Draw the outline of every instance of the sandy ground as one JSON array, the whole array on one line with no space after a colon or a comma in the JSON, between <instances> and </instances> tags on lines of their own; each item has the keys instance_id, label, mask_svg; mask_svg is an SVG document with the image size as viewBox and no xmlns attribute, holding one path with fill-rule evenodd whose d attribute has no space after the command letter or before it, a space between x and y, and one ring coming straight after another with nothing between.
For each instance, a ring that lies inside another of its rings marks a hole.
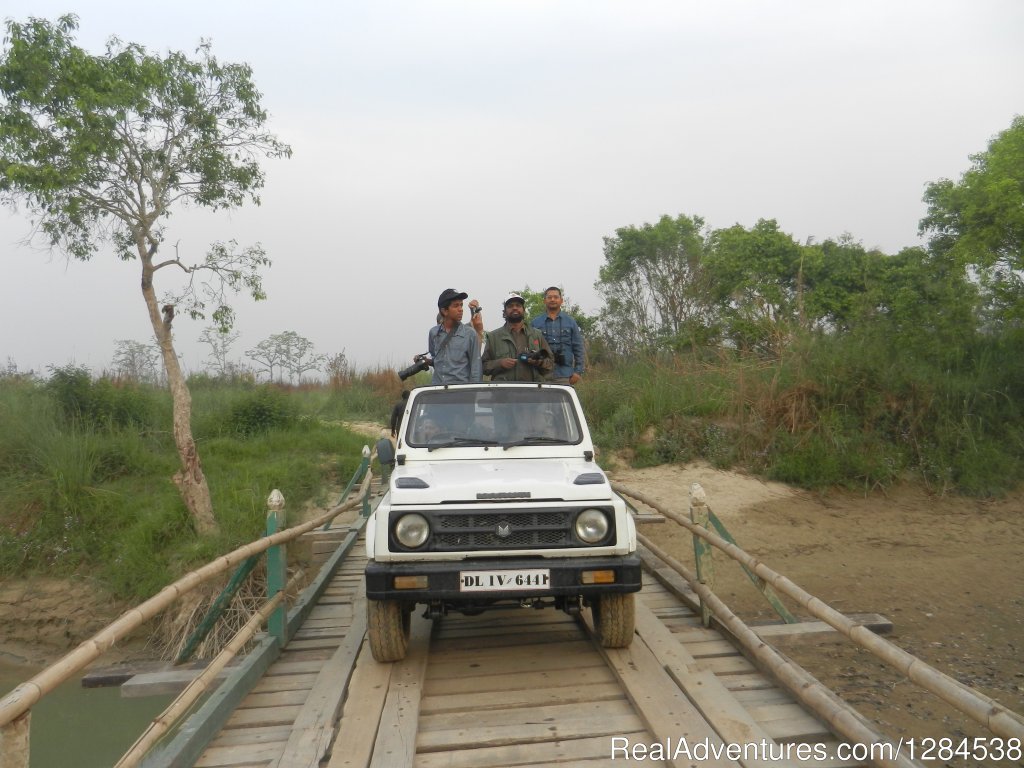
<instances>
[{"instance_id":1,"label":"sandy ground","mask_svg":"<svg viewBox=\"0 0 1024 768\"><path fill-rule=\"evenodd\" d=\"M631 469L613 459L604 461L615 482L644 493L678 513L687 513L689 486L697 481L704 487L709 504L743 548L842 612L884 614L896 624L890 640L942 671L992 697L1017 712L1024 712L1024 569L1017 558L1024 547L1024 493L995 501L933 496L921 488L903 487L866 496L847 492L819 495L698 464ZM893 736L939 737L987 736L987 732L849 642L807 640L784 650ZM0 584L0 662L37 662L55 659L100 629L129 606L113 605L87 583L37 579ZM731 560L721 557L716 567L716 591L745 621L770 621L775 615ZM691 536L673 522L642 524L642 531L676 553L685 564L692 564ZM372 437L380 435L380 425L366 424L359 430ZM979 764L953 760L955 767Z\"/></svg>"},{"instance_id":2,"label":"sandy ground","mask_svg":"<svg viewBox=\"0 0 1024 768\"><path fill-rule=\"evenodd\" d=\"M1019 713L1024 713L1024 568L1017 559L1024 545L1024 493L994 502L934 496L919 488L901 487L882 494L832 493L822 496L697 464L640 469L613 468L612 479L686 515L691 482L703 485L710 507L724 522L741 547L843 613L882 613L896 625L889 640L954 678L973 687ZM788 645L785 651L890 735L957 739L989 735L987 731L848 641L817 641ZM773 620L774 613L732 560L716 556L716 592L747 622ZM692 567L692 537L676 523L643 524L640 530ZM1011 764L953 760L948 765L961 766Z\"/></svg>"}]
</instances>

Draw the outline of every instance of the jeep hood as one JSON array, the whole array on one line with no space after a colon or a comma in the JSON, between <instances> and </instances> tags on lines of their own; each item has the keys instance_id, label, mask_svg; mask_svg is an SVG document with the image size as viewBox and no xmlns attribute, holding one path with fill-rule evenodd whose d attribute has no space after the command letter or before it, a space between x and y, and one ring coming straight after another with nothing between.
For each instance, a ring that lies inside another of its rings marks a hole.
<instances>
[{"instance_id":1,"label":"jeep hood","mask_svg":"<svg viewBox=\"0 0 1024 768\"><path fill-rule=\"evenodd\" d=\"M611 499L611 488L604 473L595 463L577 459L554 460L545 458L537 459L486 461L452 461L412 464L396 467L390 482L391 505L494 502L525 502L540 500L585 501ZM599 476L604 480L599 483L575 484L575 480L582 475ZM412 488L401 486L416 482L413 477L428 487Z\"/></svg>"}]
</instances>

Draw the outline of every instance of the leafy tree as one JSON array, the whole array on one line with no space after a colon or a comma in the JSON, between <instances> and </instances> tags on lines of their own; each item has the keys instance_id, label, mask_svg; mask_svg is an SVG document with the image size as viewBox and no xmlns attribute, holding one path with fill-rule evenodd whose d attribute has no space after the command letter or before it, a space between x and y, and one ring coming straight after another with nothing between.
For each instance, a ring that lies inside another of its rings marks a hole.
<instances>
[{"instance_id":1,"label":"leafy tree","mask_svg":"<svg viewBox=\"0 0 1024 768\"><path fill-rule=\"evenodd\" d=\"M612 340L616 351L623 352L646 348L682 348L704 343L712 332L713 318L706 296L707 282L702 263L705 250L704 222L702 218L680 215L674 219L666 215L655 224L619 228L613 237L603 239L605 264L600 268L596 286L606 301L599 321L606 337Z\"/></svg>"},{"instance_id":2,"label":"leafy tree","mask_svg":"<svg viewBox=\"0 0 1024 768\"><path fill-rule=\"evenodd\" d=\"M115 344L115 351L113 359L113 367L116 374L122 378L134 382L155 382L157 378L157 365L160 358L160 349L151 343L147 344L132 340L117 340Z\"/></svg>"},{"instance_id":3,"label":"leafy tree","mask_svg":"<svg viewBox=\"0 0 1024 768\"><path fill-rule=\"evenodd\" d=\"M715 302L726 333L741 349L750 349L779 356L802 320L802 248L791 236L780 231L776 221L761 219L749 230L739 225L714 231L709 238L703 266L708 282L709 294Z\"/></svg>"},{"instance_id":4,"label":"leafy tree","mask_svg":"<svg viewBox=\"0 0 1024 768\"><path fill-rule=\"evenodd\" d=\"M977 287L969 279L964 267L948 255L943 256L932 254L920 248L907 248L883 262L880 278L869 294L876 313L867 332L882 335L884 344L901 350L901 355L927 359L944 367L959 361L970 347L976 332Z\"/></svg>"},{"instance_id":5,"label":"leafy tree","mask_svg":"<svg viewBox=\"0 0 1024 768\"><path fill-rule=\"evenodd\" d=\"M801 308L805 327L837 332L849 331L856 323L869 321L877 315L876 298L873 293L882 280L888 257L876 250L867 250L847 232L835 240L828 239L819 244L803 245L801 257Z\"/></svg>"},{"instance_id":6,"label":"leafy tree","mask_svg":"<svg viewBox=\"0 0 1024 768\"><path fill-rule=\"evenodd\" d=\"M0 66L0 200L11 206L22 204L37 217L35 230L71 257L87 261L109 243L120 260L139 262L143 300L162 356L174 402L173 430L181 465L174 479L200 533L217 531L210 495L191 430L191 398L173 346L172 327L176 305L196 319L209 311L219 327L228 328L234 318L225 291L246 291L256 299L264 298L258 270L270 263L259 246L236 251L237 244L215 244L201 263L190 264L178 256L159 259L169 213L178 205L194 204L216 210L259 201L257 194L265 179L258 160L263 156L288 156L291 149L263 129L267 116L247 65L218 62L204 42L193 59L179 51L158 56L139 46L111 38L102 55L92 55L73 43L78 18L68 15L53 22L31 17L25 24L9 20ZM188 279L185 289L171 301L158 302L153 276L166 268L176 268Z\"/></svg>"},{"instance_id":7,"label":"leafy tree","mask_svg":"<svg viewBox=\"0 0 1024 768\"><path fill-rule=\"evenodd\" d=\"M1024 319L1024 116L1017 116L1009 128L999 134L990 142L987 151L971 156L973 164L958 182L942 179L929 185L924 197L929 210L920 223L920 233L930 236L929 247L935 255L948 255L976 272L988 294L996 321L1020 324Z\"/></svg>"}]
</instances>

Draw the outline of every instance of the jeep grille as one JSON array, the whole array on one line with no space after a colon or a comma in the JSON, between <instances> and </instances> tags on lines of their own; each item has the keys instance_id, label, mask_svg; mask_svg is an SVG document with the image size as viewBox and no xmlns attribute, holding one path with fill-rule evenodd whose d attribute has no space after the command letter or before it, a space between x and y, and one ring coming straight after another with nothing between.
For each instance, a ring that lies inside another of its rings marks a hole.
<instances>
[{"instance_id":1,"label":"jeep grille","mask_svg":"<svg viewBox=\"0 0 1024 768\"><path fill-rule=\"evenodd\" d=\"M580 508L564 509L533 510L490 510L485 512L471 509L458 511L448 510L427 512L420 510L430 520L432 535L423 551L451 552L562 548L592 546L582 543L573 533L573 523ZM615 541L614 517L611 509L606 509L613 524L607 540Z\"/></svg>"}]
</instances>

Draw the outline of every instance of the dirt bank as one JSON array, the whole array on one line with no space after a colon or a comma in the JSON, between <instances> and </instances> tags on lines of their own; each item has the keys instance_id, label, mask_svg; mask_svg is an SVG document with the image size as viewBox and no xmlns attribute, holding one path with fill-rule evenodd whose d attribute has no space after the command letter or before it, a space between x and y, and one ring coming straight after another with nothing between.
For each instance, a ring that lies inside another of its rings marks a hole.
<instances>
[{"instance_id":1,"label":"dirt bank","mask_svg":"<svg viewBox=\"0 0 1024 768\"><path fill-rule=\"evenodd\" d=\"M894 621L893 643L1018 712L1024 712L1024 574L1018 559L1024 546L1024 493L994 502L936 496L918 487L904 487L873 494L832 493L822 496L697 464L637 470L620 468L611 472L617 481L686 514L690 484L697 481L705 487L709 505L726 524L740 546L843 613L882 613ZM785 651L892 735L926 737L986 736L987 732L849 642L808 642ZM731 560L716 558L717 591L746 621L769 620L775 615ZM692 539L672 522L642 526L644 533L679 552L684 563L692 563ZM979 765L953 760L950 765Z\"/></svg>"}]
</instances>

